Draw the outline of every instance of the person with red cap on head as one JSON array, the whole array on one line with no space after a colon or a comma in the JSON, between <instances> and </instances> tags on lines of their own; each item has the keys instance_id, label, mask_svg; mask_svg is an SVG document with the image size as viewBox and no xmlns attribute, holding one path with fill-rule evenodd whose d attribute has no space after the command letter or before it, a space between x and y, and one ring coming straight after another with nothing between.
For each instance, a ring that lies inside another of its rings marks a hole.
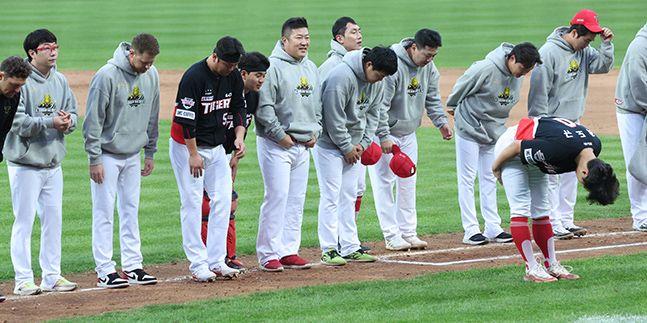
<instances>
[{"instance_id":1,"label":"person with red cap on head","mask_svg":"<svg viewBox=\"0 0 647 323\"><path fill-rule=\"evenodd\" d=\"M586 9L579 12L573 17L570 27L558 27L547 37L547 41L539 50L543 63L536 66L531 75L528 103L528 117L543 117L550 116L563 118L578 124L585 110L589 74L599 74L608 73L613 66L614 58L613 32L608 28L601 28L598 21L598 15L593 11ZM577 180L574 172L550 175L549 194L551 209L550 217L553 233L556 239L568 239L586 234L587 230L574 224L574 207L577 196ZM599 33L602 42L597 50L589 46Z\"/></svg>"}]
</instances>

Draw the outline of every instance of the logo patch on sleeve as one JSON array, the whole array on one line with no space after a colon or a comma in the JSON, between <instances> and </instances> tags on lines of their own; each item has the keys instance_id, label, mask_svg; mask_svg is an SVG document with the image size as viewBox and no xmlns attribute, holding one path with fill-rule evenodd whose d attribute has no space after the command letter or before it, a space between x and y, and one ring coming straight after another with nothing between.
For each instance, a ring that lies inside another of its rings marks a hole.
<instances>
[{"instance_id":1,"label":"logo patch on sleeve","mask_svg":"<svg viewBox=\"0 0 647 323\"><path fill-rule=\"evenodd\" d=\"M182 99L181 98L181 102L184 108L186 109L190 109L195 105L195 101L192 98L186 97Z\"/></svg>"},{"instance_id":2,"label":"logo patch on sleeve","mask_svg":"<svg viewBox=\"0 0 647 323\"><path fill-rule=\"evenodd\" d=\"M176 117L188 119L193 120L195 120L195 112L181 109L177 109L175 115Z\"/></svg>"}]
</instances>

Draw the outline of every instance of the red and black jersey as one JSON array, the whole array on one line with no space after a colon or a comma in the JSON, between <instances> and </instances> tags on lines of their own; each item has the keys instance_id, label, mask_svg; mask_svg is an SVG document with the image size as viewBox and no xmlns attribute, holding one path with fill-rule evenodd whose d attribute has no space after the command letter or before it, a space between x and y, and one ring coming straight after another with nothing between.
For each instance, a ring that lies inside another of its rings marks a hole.
<instances>
[{"instance_id":1,"label":"red and black jersey","mask_svg":"<svg viewBox=\"0 0 647 323\"><path fill-rule=\"evenodd\" d=\"M584 148L592 148L596 157L601 153L601 142L595 134L585 127L566 119L554 117L534 118L523 118L519 123L516 135L516 140L521 140L521 151L519 156L523 164L536 165L543 173L554 174L559 174L576 170L577 166L575 159Z\"/></svg>"},{"instance_id":2,"label":"red and black jersey","mask_svg":"<svg viewBox=\"0 0 647 323\"><path fill-rule=\"evenodd\" d=\"M15 93L11 99L0 93L0 108L2 109L0 112L0 161L4 160L3 159L2 151L4 144L6 136L11 129L13 120L20 100L20 93Z\"/></svg>"},{"instance_id":3,"label":"red and black jersey","mask_svg":"<svg viewBox=\"0 0 647 323\"><path fill-rule=\"evenodd\" d=\"M197 146L214 147L226 143L228 138L233 132L227 131L238 126L247 126L246 106L244 96L244 83L239 71L235 69L227 76L215 75L209 68L205 59L190 67L184 74L179 84L176 99L174 117L171 132L172 138L179 143L185 144L185 139L196 139Z\"/></svg>"}]
</instances>

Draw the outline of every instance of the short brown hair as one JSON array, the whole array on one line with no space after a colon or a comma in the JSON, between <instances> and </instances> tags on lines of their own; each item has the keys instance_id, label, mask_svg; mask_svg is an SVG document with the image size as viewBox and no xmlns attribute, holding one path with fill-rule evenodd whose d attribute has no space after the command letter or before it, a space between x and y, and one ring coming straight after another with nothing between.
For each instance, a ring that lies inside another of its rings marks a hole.
<instances>
[{"instance_id":1,"label":"short brown hair","mask_svg":"<svg viewBox=\"0 0 647 323\"><path fill-rule=\"evenodd\" d=\"M159 48L159 44L156 38L152 34L146 33L141 33L134 37L131 44L131 48L138 54L146 53L157 56L160 52Z\"/></svg>"},{"instance_id":2,"label":"short brown hair","mask_svg":"<svg viewBox=\"0 0 647 323\"><path fill-rule=\"evenodd\" d=\"M17 55L9 57L2 61L0 65L0 72L3 72L6 78L12 77L22 79L26 79L30 74L32 69L30 64L23 58Z\"/></svg>"}]
</instances>

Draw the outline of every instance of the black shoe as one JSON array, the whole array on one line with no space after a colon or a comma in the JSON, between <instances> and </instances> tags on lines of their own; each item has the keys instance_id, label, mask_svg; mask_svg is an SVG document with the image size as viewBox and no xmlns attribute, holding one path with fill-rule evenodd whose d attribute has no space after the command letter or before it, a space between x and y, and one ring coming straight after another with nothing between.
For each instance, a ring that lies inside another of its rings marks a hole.
<instances>
[{"instance_id":1,"label":"black shoe","mask_svg":"<svg viewBox=\"0 0 647 323\"><path fill-rule=\"evenodd\" d=\"M583 236L587 233L587 229L575 226L568 228L565 229L572 233L577 237Z\"/></svg>"},{"instance_id":2,"label":"black shoe","mask_svg":"<svg viewBox=\"0 0 647 323\"><path fill-rule=\"evenodd\" d=\"M370 253L368 252L372 249L370 247L362 245L360 245L360 249L365 253Z\"/></svg>"},{"instance_id":3,"label":"black shoe","mask_svg":"<svg viewBox=\"0 0 647 323\"><path fill-rule=\"evenodd\" d=\"M3 294L0 294L0 302L6 301L4 300L6 299L5 296Z\"/></svg>"},{"instance_id":4,"label":"black shoe","mask_svg":"<svg viewBox=\"0 0 647 323\"><path fill-rule=\"evenodd\" d=\"M469 239L464 238L463 241L464 244L474 245L478 245L487 244L488 242L487 238L483 235L481 233L477 233L469 238Z\"/></svg>"},{"instance_id":5,"label":"black shoe","mask_svg":"<svg viewBox=\"0 0 647 323\"><path fill-rule=\"evenodd\" d=\"M513 238L511 234L504 232L502 232L494 238L492 239L487 239L491 242L504 243L512 242L513 240Z\"/></svg>"},{"instance_id":6,"label":"black shoe","mask_svg":"<svg viewBox=\"0 0 647 323\"><path fill-rule=\"evenodd\" d=\"M115 272L112 273L106 276L98 278L98 282L97 285L98 287L109 288L124 288L129 286L129 284L127 280L123 279Z\"/></svg>"},{"instance_id":7,"label":"black shoe","mask_svg":"<svg viewBox=\"0 0 647 323\"><path fill-rule=\"evenodd\" d=\"M127 280L129 284L137 284L141 285L156 284L158 280L153 276L148 274L142 269L136 269L133 271L124 271L124 276L123 278Z\"/></svg>"},{"instance_id":8,"label":"black shoe","mask_svg":"<svg viewBox=\"0 0 647 323\"><path fill-rule=\"evenodd\" d=\"M225 258L225 262L228 267L234 269L238 270L241 272L239 273L243 273L247 270L246 269L240 262L236 260L232 260L232 259L226 256Z\"/></svg>"}]
</instances>

